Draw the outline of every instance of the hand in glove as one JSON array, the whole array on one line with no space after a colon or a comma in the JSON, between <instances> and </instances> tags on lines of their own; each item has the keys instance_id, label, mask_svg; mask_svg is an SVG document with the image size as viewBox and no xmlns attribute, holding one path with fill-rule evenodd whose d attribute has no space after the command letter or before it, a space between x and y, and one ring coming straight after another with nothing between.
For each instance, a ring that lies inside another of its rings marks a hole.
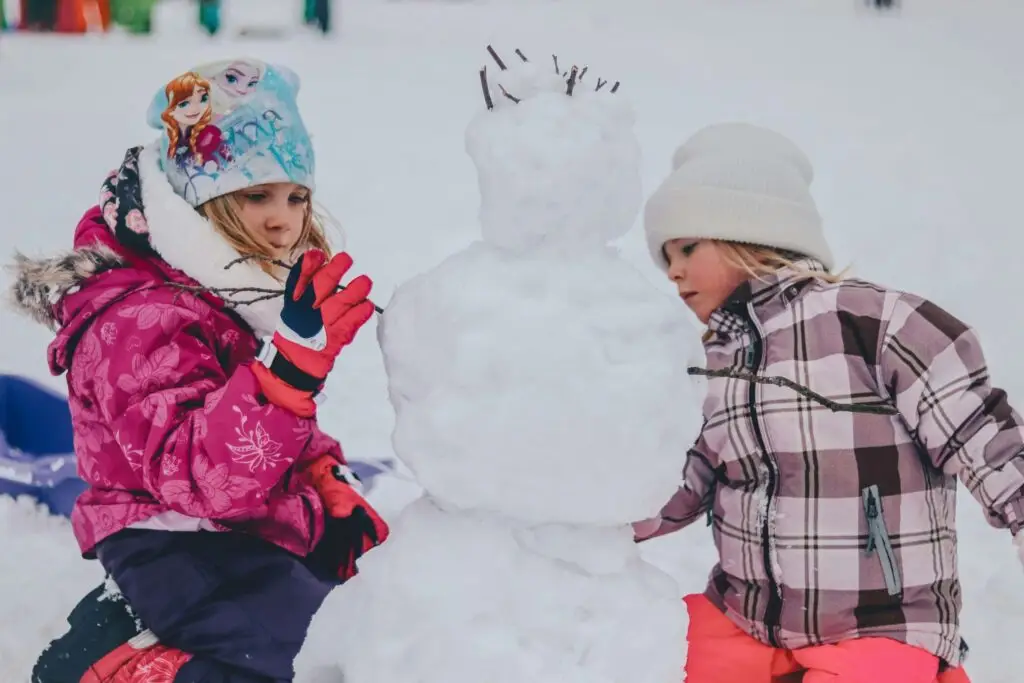
<instances>
[{"instance_id":1,"label":"hand in glove","mask_svg":"<svg viewBox=\"0 0 1024 683\"><path fill-rule=\"evenodd\" d=\"M272 338L265 341L253 369L265 395L270 402L287 409L302 417L313 417L316 407L313 398L320 390L342 348L351 343L360 327L367 322L374 312L374 304L367 299L372 287L372 281L365 275L358 276L343 290L337 292L340 281L352 264L351 256L342 252L327 262L324 252L313 249L304 253L290 270L285 286L284 303L279 324Z\"/></svg>"},{"instance_id":2,"label":"hand in glove","mask_svg":"<svg viewBox=\"0 0 1024 683\"><path fill-rule=\"evenodd\" d=\"M306 472L322 499L327 515L324 536L314 552L317 560L336 571L340 580L344 582L357 574L356 561L368 551L384 542L389 534L388 526L356 488L360 486L358 478L347 466L340 464L330 456L322 456L308 467Z\"/></svg>"}]
</instances>

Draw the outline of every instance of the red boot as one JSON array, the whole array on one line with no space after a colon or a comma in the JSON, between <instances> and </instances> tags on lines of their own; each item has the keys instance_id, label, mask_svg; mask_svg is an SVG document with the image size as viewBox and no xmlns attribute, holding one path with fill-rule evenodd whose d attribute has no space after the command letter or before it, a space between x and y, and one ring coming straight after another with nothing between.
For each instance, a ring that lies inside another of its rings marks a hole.
<instances>
[{"instance_id":1,"label":"red boot","mask_svg":"<svg viewBox=\"0 0 1024 683\"><path fill-rule=\"evenodd\" d=\"M949 669L939 674L937 679L937 683L970 683L970 680L963 667L961 667L954 669Z\"/></svg>"},{"instance_id":2,"label":"red boot","mask_svg":"<svg viewBox=\"0 0 1024 683\"><path fill-rule=\"evenodd\" d=\"M152 632L147 630L109 653L91 666L89 671L80 679L80 683L172 683L181 667L192 657L188 653L161 644Z\"/></svg>"}]
</instances>

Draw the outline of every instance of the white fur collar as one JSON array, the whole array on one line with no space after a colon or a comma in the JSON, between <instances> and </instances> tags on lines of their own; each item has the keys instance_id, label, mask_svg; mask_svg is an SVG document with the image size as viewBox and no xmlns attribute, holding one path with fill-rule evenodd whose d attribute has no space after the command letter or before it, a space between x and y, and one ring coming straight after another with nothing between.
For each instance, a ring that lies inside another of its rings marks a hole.
<instances>
[{"instance_id":1,"label":"white fur collar","mask_svg":"<svg viewBox=\"0 0 1024 683\"><path fill-rule=\"evenodd\" d=\"M139 157L139 174L143 206L149 229L150 244L167 263L209 288L246 287L269 289L281 289L282 285L252 262L239 263L228 269L224 267L239 256L229 244L213 230L208 221L175 193L159 165L159 143L144 147ZM240 306L235 309L260 337L272 335L279 319L282 305L280 297Z\"/></svg>"}]
</instances>

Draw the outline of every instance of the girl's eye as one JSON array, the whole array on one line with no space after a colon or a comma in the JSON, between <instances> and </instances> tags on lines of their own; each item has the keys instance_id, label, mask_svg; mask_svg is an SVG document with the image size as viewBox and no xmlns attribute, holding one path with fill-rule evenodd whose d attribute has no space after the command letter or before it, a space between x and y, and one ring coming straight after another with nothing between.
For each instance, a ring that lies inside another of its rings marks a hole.
<instances>
[{"instance_id":1,"label":"girl's eye","mask_svg":"<svg viewBox=\"0 0 1024 683\"><path fill-rule=\"evenodd\" d=\"M184 100L180 102L179 102L177 106L178 109L183 109L188 107L189 105L189 100Z\"/></svg>"},{"instance_id":2,"label":"girl's eye","mask_svg":"<svg viewBox=\"0 0 1024 683\"><path fill-rule=\"evenodd\" d=\"M203 93L200 102L203 103L207 103L209 99L209 94L207 93Z\"/></svg>"},{"instance_id":3,"label":"girl's eye","mask_svg":"<svg viewBox=\"0 0 1024 683\"><path fill-rule=\"evenodd\" d=\"M688 257L694 252L699 243L700 242L695 242L688 244L684 245L681 249L682 254Z\"/></svg>"},{"instance_id":4,"label":"girl's eye","mask_svg":"<svg viewBox=\"0 0 1024 683\"><path fill-rule=\"evenodd\" d=\"M254 202L258 202L264 200L266 195L259 193L248 193L243 196L247 201Z\"/></svg>"},{"instance_id":5,"label":"girl's eye","mask_svg":"<svg viewBox=\"0 0 1024 683\"><path fill-rule=\"evenodd\" d=\"M233 74L227 74L225 78L226 81L230 84L234 85L238 80L237 76Z\"/></svg>"},{"instance_id":6,"label":"girl's eye","mask_svg":"<svg viewBox=\"0 0 1024 683\"><path fill-rule=\"evenodd\" d=\"M290 197L290 202L298 204L305 204L307 201L307 197L300 195L294 195Z\"/></svg>"},{"instance_id":7,"label":"girl's eye","mask_svg":"<svg viewBox=\"0 0 1024 683\"><path fill-rule=\"evenodd\" d=\"M255 88L258 84L258 80L253 80L249 81L248 86L250 88Z\"/></svg>"}]
</instances>

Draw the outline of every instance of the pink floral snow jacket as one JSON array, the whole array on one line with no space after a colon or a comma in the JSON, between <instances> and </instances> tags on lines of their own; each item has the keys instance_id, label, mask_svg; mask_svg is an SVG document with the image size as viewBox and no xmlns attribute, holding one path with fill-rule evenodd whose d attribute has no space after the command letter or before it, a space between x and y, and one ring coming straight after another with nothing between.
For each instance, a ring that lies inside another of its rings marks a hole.
<instances>
[{"instance_id":1,"label":"pink floral snow jacket","mask_svg":"<svg viewBox=\"0 0 1024 683\"><path fill-rule=\"evenodd\" d=\"M78 499L71 522L84 557L93 557L93 548L101 539L132 525L152 528L232 530L253 534L304 557L320 539L324 527L322 502L312 486L295 474L296 465L328 453L342 460L340 446L313 422L266 403L250 367L258 343L252 329L213 295L189 291L200 284L153 254L143 255L116 238L98 207L89 211L78 225L72 252L49 260L21 260L14 294L19 304L39 320L59 329L47 352L52 373L66 373L79 473L90 486ZM146 230L145 221L136 215L132 230ZM176 221L173 229L185 232L187 227ZM210 249L198 247L207 257Z\"/></svg>"},{"instance_id":2,"label":"pink floral snow jacket","mask_svg":"<svg viewBox=\"0 0 1024 683\"><path fill-rule=\"evenodd\" d=\"M661 511L660 523L636 525L649 538L678 530L709 513L720 562L713 570L705 594L745 631L768 645L790 649L879 635L922 647L955 666L965 654L958 628L961 603L955 523L957 476L983 507L991 524L1018 533L1024 522L1024 424L1001 390L992 387L977 336L968 327L929 301L853 279L836 284L798 278L786 269L762 282L748 282L712 317L706 347L708 369L791 381L841 405L834 409L781 383L758 383L734 376L709 379L703 432L689 455L680 489Z\"/></svg>"}]
</instances>

